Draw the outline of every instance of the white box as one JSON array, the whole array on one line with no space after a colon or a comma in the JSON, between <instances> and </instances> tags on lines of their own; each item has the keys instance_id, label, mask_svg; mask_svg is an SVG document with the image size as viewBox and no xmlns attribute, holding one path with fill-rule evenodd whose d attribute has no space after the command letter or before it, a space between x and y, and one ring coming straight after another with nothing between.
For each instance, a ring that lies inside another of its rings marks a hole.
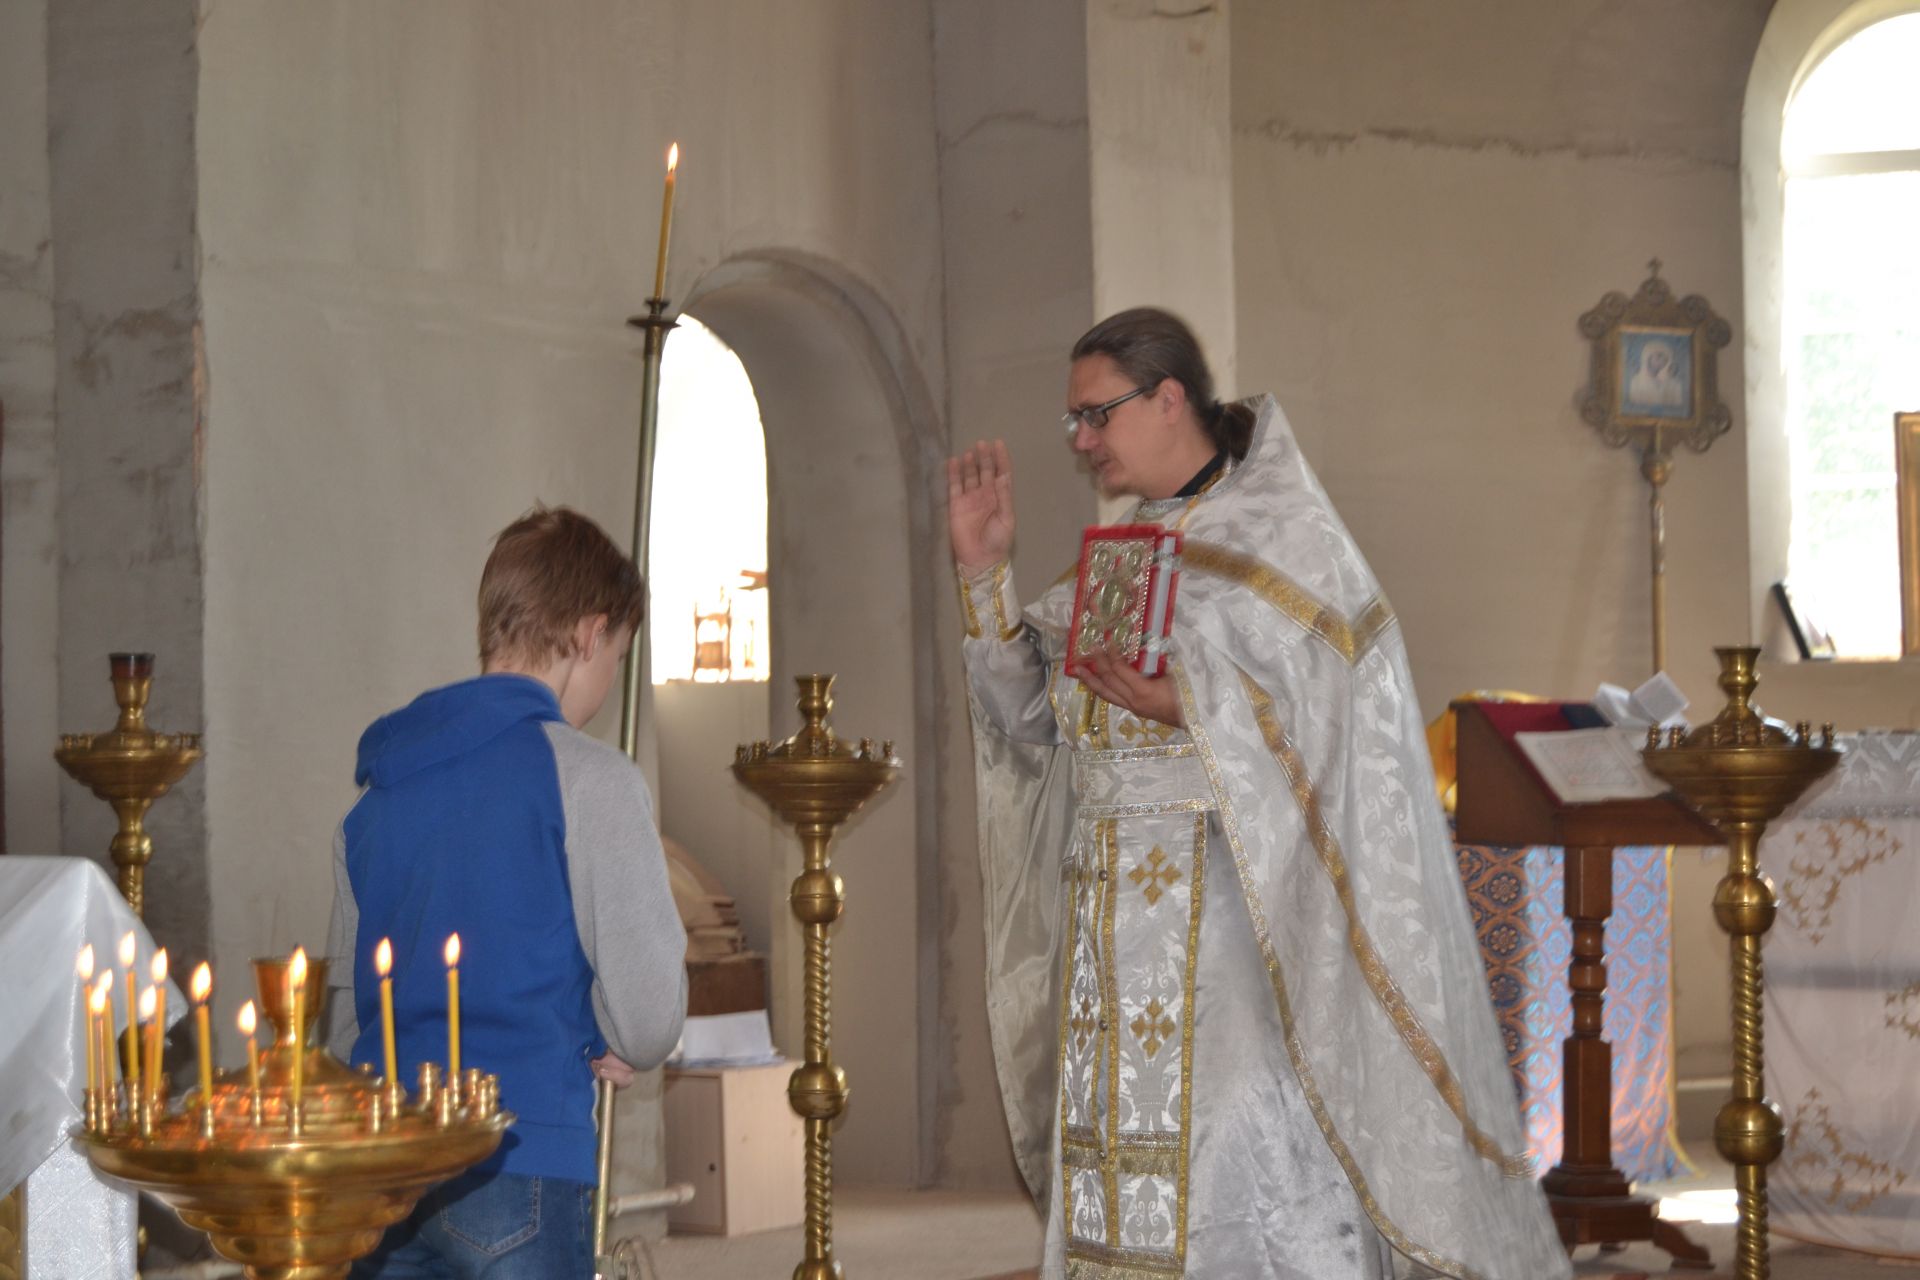
<instances>
[{"instance_id":1,"label":"white box","mask_svg":"<svg viewBox=\"0 0 1920 1280\"><path fill-rule=\"evenodd\" d=\"M696 1191L692 1202L668 1210L668 1226L673 1231L733 1235L797 1225L804 1220L804 1130L787 1100L787 1082L796 1064L785 1062L761 1067L669 1068L664 1073L664 1112L667 1183L689 1183Z\"/></svg>"}]
</instances>

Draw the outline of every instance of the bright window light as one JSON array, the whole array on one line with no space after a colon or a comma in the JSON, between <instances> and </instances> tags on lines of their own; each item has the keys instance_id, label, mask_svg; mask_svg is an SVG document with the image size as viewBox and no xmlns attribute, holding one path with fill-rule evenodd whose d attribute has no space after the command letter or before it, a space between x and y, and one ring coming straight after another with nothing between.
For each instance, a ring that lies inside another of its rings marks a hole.
<instances>
[{"instance_id":1,"label":"bright window light","mask_svg":"<svg viewBox=\"0 0 1920 1280\"><path fill-rule=\"evenodd\" d=\"M1920 409L1920 239L1920 114L1912 106L1907 70L1920 55L1920 13L1876 23L1839 47L1810 74L1787 110L1782 156L1788 171L1784 241L1784 328L1792 507L1788 579L1796 602L1845 657L1897 657L1901 633L1893 420L1896 411Z\"/></svg>"},{"instance_id":2,"label":"bright window light","mask_svg":"<svg viewBox=\"0 0 1920 1280\"><path fill-rule=\"evenodd\" d=\"M649 554L651 667L653 681L768 680L767 497L764 431L752 385L738 356L708 328L684 314L665 344L662 363Z\"/></svg>"}]
</instances>

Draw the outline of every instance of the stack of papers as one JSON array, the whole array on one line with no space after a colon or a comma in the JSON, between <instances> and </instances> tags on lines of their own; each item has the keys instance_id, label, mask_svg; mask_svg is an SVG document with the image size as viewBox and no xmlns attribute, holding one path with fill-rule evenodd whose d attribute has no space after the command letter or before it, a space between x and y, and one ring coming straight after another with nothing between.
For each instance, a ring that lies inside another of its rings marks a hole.
<instances>
[{"instance_id":1,"label":"stack of papers","mask_svg":"<svg viewBox=\"0 0 1920 1280\"><path fill-rule=\"evenodd\" d=\"M683 1067L751 1066L776 1064L784 1059L771 1043L769 1022L765 1009L731 1014L687 1017L680 1042L667 1065Z\"/></svg>"}]
</instances>

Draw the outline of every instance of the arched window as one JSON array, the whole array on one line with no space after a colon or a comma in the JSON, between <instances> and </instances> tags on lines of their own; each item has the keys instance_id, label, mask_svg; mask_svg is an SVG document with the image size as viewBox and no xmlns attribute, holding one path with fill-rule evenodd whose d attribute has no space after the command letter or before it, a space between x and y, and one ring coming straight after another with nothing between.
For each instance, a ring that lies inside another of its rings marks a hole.
<instances>
[{"instance_id":1,"label":"arched window","mask_svg":"<svg viewBox=\"0 0 1920 1280\"><path fill-rule=\"evenodd\" d=\"M653 681L768 680L767 495L765 440L757 400L741 360L715 333L685 314L665 344L662 361L649 551L651 669Z\"/></svg>"},{"instance_id":2,"label":"arched window","mask_svg":"<svg viewBox=\"0 0 1920 1280\"><path fill-rule=\"evenodd\" d=\"M1785 181L1782 245L1781 333L1792 516L1787 571L1793 597L1808 619L1830 634L1837 654L1847 657L1894 657L1902 651L1893 415L1920 408L1920 112L1910 87L1920 63L1920 12L1875 21L1845 40L1807 71L1788 103L1781 135L1780 162Z\"/></svg>"}]
</instances>

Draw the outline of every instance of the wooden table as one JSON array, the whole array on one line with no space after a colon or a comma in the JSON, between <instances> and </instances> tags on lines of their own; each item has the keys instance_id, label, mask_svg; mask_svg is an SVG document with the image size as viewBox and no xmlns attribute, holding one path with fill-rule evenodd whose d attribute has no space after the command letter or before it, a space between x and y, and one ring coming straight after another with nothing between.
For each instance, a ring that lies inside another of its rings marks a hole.
<instances>
[{"instance_id":1,"label":"wooden table","mask_svg":"<svg viewBox=\"0 0 1920 1280\"><path fill-rule=\"evenodd\" d=\"M1613 852L1617 846L1654 845L1716 846L1723 843L1716 830L1673 796L1582 804L1560 804L1478 701L1453 702L1457 725L1456 837L1463 843L1514 846L1554 845L1565 849L1565 913L1571 925L1572 953L1568 970L1573 1028L1563 1045L1563 1156L1541 1180L1557 1227L1567 1248L1590 1243L1611 1246L1646 1240L1674 1256L1676 1267L1710 1268L1710 1255L1673 1224L1657 1217L1655 1201L1635 1195L1612 1158L1612 1048L1602 1035L1606 975L1604 927L1612 912Z\"/></svg>"}]
</instances>

